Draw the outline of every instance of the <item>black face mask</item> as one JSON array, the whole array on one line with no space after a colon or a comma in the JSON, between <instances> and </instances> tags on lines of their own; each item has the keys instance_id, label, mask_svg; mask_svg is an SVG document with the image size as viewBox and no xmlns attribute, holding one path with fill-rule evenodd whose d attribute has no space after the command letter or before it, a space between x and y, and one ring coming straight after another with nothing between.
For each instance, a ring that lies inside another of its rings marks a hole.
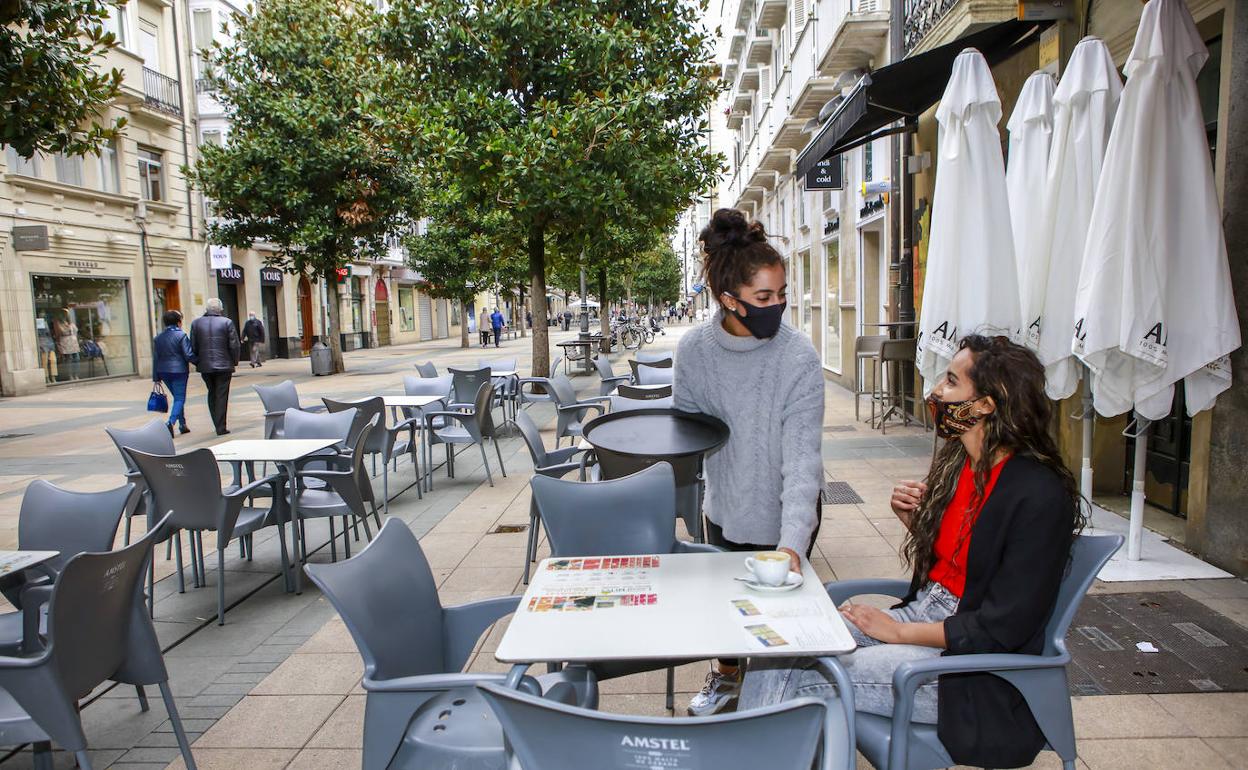
<instances>
[{"instance_id":1,"label":"black face mask","mask_svg":"<svg viewBox=\"0 0 1248 770\"><path fill-rule=\"evenodd\" d=\"M733 297L746 311L748 315L742 316L733 312L735 316L756 339L770 339L778 333L787 306L786 302L768 306L759 306L753 305L739 298Z\"/></svg>"}]
</instances>

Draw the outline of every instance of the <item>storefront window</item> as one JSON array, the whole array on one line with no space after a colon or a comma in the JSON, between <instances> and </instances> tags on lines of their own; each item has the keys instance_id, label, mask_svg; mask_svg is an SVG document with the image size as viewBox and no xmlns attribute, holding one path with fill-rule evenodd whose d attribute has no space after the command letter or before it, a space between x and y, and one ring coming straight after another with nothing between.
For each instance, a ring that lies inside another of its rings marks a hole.
<instances>
[{"instance_id":1,"label":"storefront window","mask_svg":"<svg viewBox=\"0 0 1248 770\"><path fill-rule=\"evenodd\" d=\"M841 371L841 353L840 288L839 238L824 243L825 259L825 278L827 294L824 314L826 319L826 330L824 336L824 365L838 372Z\"/></svg>"},{"instance_id":2,"label":"storefront window","mask_svg":"<svg viewBox=\"0 0 1248 770\"><path fill-rule=\"evenodd\" d=\"M363 300L365 289L364 279L357 277L352 282L351 305L352 327L352 331L359 332L364 330L363 319Z\"/></svg>"},{"instance_id":3,"label":"storefront window","mask_svg":"<svg viewBox=\"0 0 1248 770\"><path fill-rule=\"evenodd\" d=\"M414 290L409 287L399 287L399 300L400 330L406 332L415 331L415 321Z\"/></svg>"},{"instance_id":4,"label":"storefront window","mask_svg":"<svg viewBox=\"0 0 1248 770\"><path fill-rule=\"evenodd\" d=\"M801 329L809 335L812 331L812 299L815 288L810 250L802 253L801 258Z\"/></svg>"},{"instance_id":5,"label":"storefront window","mask_svg":"<svg viewBox=\"0 0 1248 770\"><path fill-rule=\"evenodd\" d=\"M131 374L135 372L127 281L116 279L37 275L32 278L36 332L41 366L49 383Z\"/></svg>"}]
</instances>

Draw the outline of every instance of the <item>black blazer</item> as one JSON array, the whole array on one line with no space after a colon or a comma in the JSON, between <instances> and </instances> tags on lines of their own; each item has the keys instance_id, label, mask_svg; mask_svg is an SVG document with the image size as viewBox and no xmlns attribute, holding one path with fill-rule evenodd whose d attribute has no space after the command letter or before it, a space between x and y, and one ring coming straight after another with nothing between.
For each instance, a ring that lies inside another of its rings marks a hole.
<instances>
[{"instance_id":1,"label":"black blazer","mask_svg":"<svg viewBox=\"0 0 1248 770\"><path fill-rule=\"evenodd\" d=\"M1076 508L1056 473L1030 457L1016 456L1008 460L971 531L964 591L956 613L944 621L947 649L943 654L1002 653L1040 654L1044 647L1044 628L1053 609L1061 581L1068 567ZM938 736L958 764L998 768L1022 767L1032 763L1046 741L1021 694L1010 683L990 673L941 675L938 682ZM915 575L903 604L913 600L917 591L929 582L927 575Z\"/></svg>"}]
</instances>

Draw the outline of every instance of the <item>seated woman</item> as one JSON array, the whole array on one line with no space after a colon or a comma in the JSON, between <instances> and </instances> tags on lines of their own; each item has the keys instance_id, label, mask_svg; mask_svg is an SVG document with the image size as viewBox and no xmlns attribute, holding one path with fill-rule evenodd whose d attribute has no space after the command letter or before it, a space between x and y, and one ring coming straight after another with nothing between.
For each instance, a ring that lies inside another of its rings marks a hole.
<instances>
[{"instance_id":1,"label":"seated woman","mask_svg":"<svg viewBox=\"0 0 1248 770\"><path fill-rule=\"evenodd\" d=\"M938 434L946 441L937 452L925 482L904 481L895 486L890 506L908 530L902 554L914 572L907 597L888 611L849 602L840 611L860 647L840 660L854 685L855 710L887 716L893 711L892 675L901 663L933 656L979 653L1041 653L1044 627L1056 599L1074 537L1083 527L1083 514L1076 482L1062 462L1050 430L1051 405L1044 392L1045 370L1032 352L1001 337L968 336L928 400ZM945 676L918 689L912 720L937 725L940 739L955 761L975 766L1016 767L1030 763L1046 743L1021 694L1009 683L988 673ZM836 687L811 660L753 660L742 689L739 708L752 708L795 697L833 693Z\"/></svg>"}]
</instances>

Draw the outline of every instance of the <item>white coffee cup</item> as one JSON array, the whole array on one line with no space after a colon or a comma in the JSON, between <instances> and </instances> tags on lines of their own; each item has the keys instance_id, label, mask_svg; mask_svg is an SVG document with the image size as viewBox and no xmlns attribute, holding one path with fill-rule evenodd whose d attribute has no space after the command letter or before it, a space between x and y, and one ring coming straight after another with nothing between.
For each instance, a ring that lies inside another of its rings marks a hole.
<instances>
[{"instance_id":1,"label":"white coffee cup","mask_svg":"<svg viewBox=\"0 0 1248 770\"><path fill-rule=\"evenodd\" d=\"M779 586L785 583L789 572L790 558L786 553L778 551L757 552L753 557L745 558L745 566L755 577L760 583L770 586Z\"/></svg>"}]
</instances>

